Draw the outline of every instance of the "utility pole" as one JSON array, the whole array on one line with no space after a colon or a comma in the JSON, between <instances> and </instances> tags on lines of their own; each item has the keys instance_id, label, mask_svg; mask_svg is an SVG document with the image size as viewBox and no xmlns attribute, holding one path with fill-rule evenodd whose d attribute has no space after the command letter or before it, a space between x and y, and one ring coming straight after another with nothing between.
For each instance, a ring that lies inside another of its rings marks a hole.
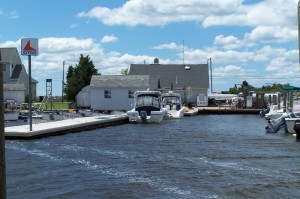
<instances>
[{"instance_id":1,"label":"utility pole","mask_svg":"<svg viewBox=\"0 0 300 199\"><path fill-rule=\"evenodd\" d=\"M62 104L64 101L64 69L65 61L63 61L63 68L62 81Z\"/></svg>"},{"instance_id":2,"label":"utility pole","mask_svg":"<svg viewBox=\"0 0 300 199\"><path fill-rule=\"evenodd\" d=\"M212 78L212 59L210 58L208 59L207 60L207 64L210 68L210 79L211 91L211 95L213 92Z\"/></svg>"},{"instance_id":3,"label":"utility pole","mask_svg":"<svg viewBox=\"0 0 300 199\"><path fill-rule=\"evenodd\" d=\"M211 81L211 95L213 93L213 89L212 78L212 60L210 57L210 67Z\"/></svg>"},{"instance_id":4,"label":"utility pole","mask_svg":"<svg viewBox=\"0 0 300 199\"><path fill-rule=\"evenodd\" d=\"M0 197L1 199L5 199L6 197L6 171L5 152L5 140L4 121L4 115L3 96L3 66L0 62L0 102L1 102L0 109ZM0 55L0 60L1 62L1 54Z\"/></svg>"}]
</instances>

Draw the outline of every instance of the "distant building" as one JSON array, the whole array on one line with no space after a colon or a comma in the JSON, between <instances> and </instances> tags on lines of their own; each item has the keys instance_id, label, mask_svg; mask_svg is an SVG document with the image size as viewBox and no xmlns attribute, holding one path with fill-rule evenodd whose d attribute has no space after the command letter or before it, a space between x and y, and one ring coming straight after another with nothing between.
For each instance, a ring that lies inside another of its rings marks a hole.
<instances>
[{"instance_id":1,"label":"distant building","mask_svg":"<svg viewBox=\"0 0 300 199\"><path fill-rule=\"evenodd\" d=\"M131 64L129 72L129 75L149 75L150 89L153 90L159 90L164 91L173 90L181 94L183 101L195 105L197 104L197 97L201 95L203 99L203 97L207 99L207 97L209 86L209 81L208 64L159 64L159 59L156 57L153 64Z\"/></svg>"},{"instance_id":2,"label":"distant building","mask_svg":"<svg viewBox=\"0 0 300 199\"><path fill-rule=\"evenodd\" d=\"M91 98L90 85L89 85L85 87L76 95L76 106L82 108L90 108L91 106Z\"/></svg>"},{"instance_id":3,"label":"distant building","mask_svg":"<svg viewBox=\"0 0 300 199\"><path fill-rule=\"evenodd\" d=\"M78 102L81 103L85 98L87 101L90 97L90 104L92 109L100 111L111 110L130 110L133 103L133 95L135 91L141 90L145 90L149 88L149 75L93 75L91 80L90 87L90 96L87 95L87 93L81 95L84 99L77 98Z\"/></svg>"},{"instance_id":4,"label":"distant building","mask_svg":"<svg viewBox=\"0 0 300 199\"><path fill-rule=\"evenodd\" d=\"M24 101L25 97L26 89L24 84L3 84L4 96L4 102L11 101L9 100L14 100L20 104L26 102Z\"/></svg>"},{"instance_id":5,"label":"distant building","mask_svg":"<svg viewBox=\"0 0 300 199\"><path fill-rule=\"evenodd\" d=\"M29 81L28 79L29 77L26 72L24 65L23 65L19 54L17 48L0 48L0 64L2 67L3 74L4 94L4 99L14 97L12 96L7 97L6 94L9 93L5 91L9 91L14 90L16 93L18 89L22 89L21 90L25 87L25 95L28 96L29 92ZM32 95L32 99L36 99L37 84L38 82L34 79L32 77L31 81L32 83L31 87ZM22 103L25 101L25 97L22 101L18 101L16 102ZM18 100L22 100L19 97L22 95L15 95L18 96ZM24 85L24 87L20 86L21 84ZM17 84L18 86L14 85Z\"/></svg>"}]
</instances>

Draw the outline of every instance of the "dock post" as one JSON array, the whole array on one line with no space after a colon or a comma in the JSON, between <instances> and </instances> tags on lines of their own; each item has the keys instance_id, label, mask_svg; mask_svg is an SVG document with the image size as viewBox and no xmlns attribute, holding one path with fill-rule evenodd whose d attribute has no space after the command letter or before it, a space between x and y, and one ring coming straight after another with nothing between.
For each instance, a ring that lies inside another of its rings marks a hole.
<instances>
[{"instance_id":1,"label":"dock post","mask_svg":"<svg viewBox=\"0 0 300 199\"><path fill-rule=\"evenodd\" d=\"M0 197L1 199L5 199L6 197L6 170L5 151L5 140L4 121L4 116L3 91L3 72L2 68L3 66L4 65L0 64L0 103L1 101L0 110ZM0 62L1 60L1 53L0 55Z\"/></svg>"}]
</instances>

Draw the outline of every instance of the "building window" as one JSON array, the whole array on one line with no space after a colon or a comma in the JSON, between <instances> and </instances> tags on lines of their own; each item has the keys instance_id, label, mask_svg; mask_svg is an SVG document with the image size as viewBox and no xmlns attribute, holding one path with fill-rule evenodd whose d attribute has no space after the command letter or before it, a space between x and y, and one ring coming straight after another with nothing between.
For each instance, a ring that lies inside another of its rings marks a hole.
<instances>
[{"instance_id":1,"label":"building window","mask_svg":"<svg viewBox=\"0 0 300 199\"><path fill-rule=\"evenodd\" d=\"M128 90L128 98L134 98L134 91L130 90Z\"/></svg>"},{"instance_id":2,"label":"building window","mask_svg":"<svg viewBox=\"0 0 300 199\"><path fill-rule=\"evenodd\" d=\"M111 91L105 90L104 93L104 98L111 98Z\"/></svg>"},{"instance_id":3,"label":"building window","mask_svg":"<svg viewBox=\"0 0 300 199\"><path fill-rule=\"evenodd\" d=\"M5 71L6 71L6 64L1 64L2 66L2 70Z\"/></svg>"}]
</instances>

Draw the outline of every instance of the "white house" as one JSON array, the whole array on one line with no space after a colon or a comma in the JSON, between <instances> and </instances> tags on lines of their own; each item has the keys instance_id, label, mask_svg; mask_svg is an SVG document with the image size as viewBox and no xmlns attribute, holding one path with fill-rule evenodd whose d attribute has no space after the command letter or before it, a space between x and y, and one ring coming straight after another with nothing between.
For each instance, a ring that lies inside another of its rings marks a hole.
<instances>
[{"instance_id":1,"label":"white house","mask_svg":"<svg viewBox=\"0 0 300 199\"><path fill-rule=\"evenodd\" d=\"M147 90L149 87L149 75L93 75L91 81L90 86L90 90L91 108L98 111L113 110L129 110L132 108L133 100L133 95L135 91L142 90Z\"/></svg>"},{"instance_id":2,"label":"white house","mask_svg":"<svg viewBox=\"0 0 300 199\"><path fill-rule=\"evenodd\" d=\"M9 98L13 96L6 96L6 93L12 93L10 92L4 92L14 90L15 94L20 87L13 84L23 84L25 88L25 94L27 97L28 96L29 90L29 77L19 55L17 48L0 48L0 65L2 68L3 74L4 94L4 98L8 97ZM37 83L38 83L35 79L31 78L31 89L32 99L36 99L36 91ZM18 99L20 100L15 99L18 103L22 103L26 100L24 95L24 99ZM21 94L16 97L20 98L19 97L24 94L21 93Z\"/></svg>"}]
</instances>

